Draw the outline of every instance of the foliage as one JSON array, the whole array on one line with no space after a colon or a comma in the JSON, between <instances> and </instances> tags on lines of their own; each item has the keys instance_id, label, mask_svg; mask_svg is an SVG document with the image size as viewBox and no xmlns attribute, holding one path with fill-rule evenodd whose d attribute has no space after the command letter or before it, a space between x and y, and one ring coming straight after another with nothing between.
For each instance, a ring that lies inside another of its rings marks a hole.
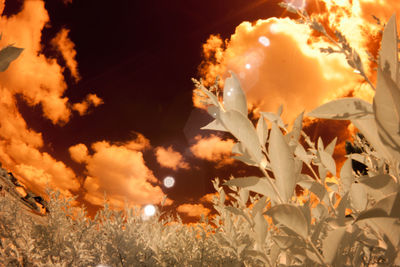
<instances>
[{"instance_id":1,"label":"foliage","mask_svg":"<svg viewBox=\"0 0 400 267\"><path fill-rule=\"evenodd\" d=\"M399 188L400 134L398 129L400 110L396 20L393 15L384 29L378 65L378 77L373 104L354 98L343 98L324 104L307 115L329 119L350 120L362 133L368 143L359 141L362 153L349 155L339 173L336 173L336 164L332 157L337 138L325 145L320 137L315 145L302 130L303 113L299 114L289 132L281 118L282 105L277 113L260 112L260 119L255 127L248 117L246 97L235 74L225 81L222 97L217 86L207 89L201 82L194 80L199 94L208 106L208 112L215 120L203 128L229 132L238 140L232 150L236 159L261 170L263 177L236 177L224 182L234 193L229 194L236 200L225 206L226 194L217 177L212 183L220 196L213 199L214 206L218 214L213 220L214 230L205 218L194 228L184 227L181 222L171 225L172 219L162 221L158 213L147 221L137 215L142 211L126 208L123 212L111 211L107 203L92 221L87 218L85 210L77 211L69 205L70 200L61 199L58 192L47 191L50 196L48 222L43 224L27 220L14 202L0 197L0 266L94 266L99 263L111 266L400 266L400 192ZM345 54L350 65L366 77L358 54L350 46L343 35L337 32L338 42L334 41L339 50L328 49L322 52L336 52ZM290 11L298 14L314 29L327 35L322 25L309 19L306 12L282 3ZM367 175L362 175L352 172L352 159L367 165ZM297 197L294 190L297 185L304 189L303 195ZM303 165L309 168L313 177L301 172ZM307 148L300 143L300 138L304 138ZM267 126L265 119L271 122L271 129ZM250 196L249 191L257 193L254 197Z\"/></svg>"}]
</instances>

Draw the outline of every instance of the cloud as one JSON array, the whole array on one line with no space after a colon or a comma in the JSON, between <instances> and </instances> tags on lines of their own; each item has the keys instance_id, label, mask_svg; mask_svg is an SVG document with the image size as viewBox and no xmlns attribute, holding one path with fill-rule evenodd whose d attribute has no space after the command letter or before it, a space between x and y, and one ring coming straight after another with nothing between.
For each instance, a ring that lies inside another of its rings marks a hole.
<instances>
[{"instance_id":1,"label":"cloud","mask_svg":"<svg viewBox=\"0 0 400 267\"><path fill-rule=\"evenodd\" d=\"M0 45L4 46L11 43L18 47L24 48L24 50L18 59L11 64L6 72L0 73L1 85L11 91L13 95L20 94L27 103L31 106L41 104L43 111L45 117L49 119L54 123L62 124L68 122L71 114L67 104L69 98L63 97L66 87L61 66L57 64L56 60L47 58L41 52L42 47L41 42L41 32L44 27L49 21L49 16L42 1L25 1L22 9L19 13L7 18L2 17L0 21L0 25L3 35Z\"/></svg>"},{"instance_id":2,"label":"cloud","mask_svg":"<svg viewBox=\"0 0 400 267\"><path fill-rule=\"evenodd\" d=\"M190 168L188 163L183 161L182 159L182 155L178 152L173 150L172 146L171 146L166 149L163 147L156 147L155 150L156 157L157 161L162 167L169 168L175 170L182 168L180 169L188 169Z\"/></svg>"},{"instance_id":3,"label":"cloud","mask_svg":"<svg viewBox=\"0 0 400 267\"><path fill-rule=\"evenodd\" d=\"M69 149L69 151L71 158L75 161L79 163L81 163L85 162L85 161L88 156L88 151L87 147L83 144L76 144L78 145L71 146Z\"/></svg>"},{"instance_id":4,"label":"cloud","mask_svg":"<svg viewBox=\"0 0 400 267\"><path fill-rule=\"evenodd\" d=\"M71 157L76 161L85 163L87 176L84 183L84 188L86 191L84 199L96 205L102 205L105 191L113 207L120 209L124 208L124 203L125 199L130 203L134 203L134 205L157 204L161 202L163 195L164 195L160 187L160 183L151 170L145 165L142 152L138 149L143 149L147 147L147 141L143 142L143 136L140 136L135 140L143 143L137 143L133 140L125 143L115 144L111 144L107 141L95 142L91 146L94 152L91 154L87 154L87 147L81 144L70 147ZM172 204L172 200L166 199L166 205Z\"/></svg>"},{"instance_id":5,"label":"cloud","mask_svg":"<svg viewBox=\"0 0 400 267\"><path fill-rule=\"evenodd\" d=\"M215 135L212 135L208 137L202 137L198 135L194 138L197 142L191 146L190 149L194 156L198 158L207 160L209 161L218 162L217 167L222 167L223 165L227 165L233 163L234 159L230 158L233 145L234 145L234 141L230 139L226 140L223 140L219 137Z\"/></svg>"},{"instance_id":6,"label":"cloud","mask_svg":"<svg viewBox=\"0 0 400 267\"><path fill-rule=\"evenodd\" d=\"M78 111L78 113L82 116L86 114L87 114L88 108L92 106L96 107L104 103L102 99L100 98L95 94L88 94L85 99L81 103L77 103L73 104L72 109Z\"/></svg>"},{"instance_id":7,"label":"cloud","mask_svg":"<svg viewBox=\"0 0 400 267\"><path fill-rule=\"evenodd\" d=\"M203 213L205 217L206 216L211 212L210 209L206 208L201 204L182 204L184 205L179 205L176 210L179 212L184 213L188 216L195 217L200 217Z\"/></svg>"},{"instance_id":8,"label":"cloud","mask_svg":"<svg viewBox=\"0 0 400 267\"><path fill-rule=\"evenodd\" d=\"M76 56L76 52L74 43L68 38L69 30L64 28L56 35L56 37L55 38L51 40L51 44L58 49L61 53L63 57L66 62L66 66L70 69L71 75L75 80L75 81L79 81L81 78L78 71L78 65L75 58Z\"/></svg>"}]
</instances>

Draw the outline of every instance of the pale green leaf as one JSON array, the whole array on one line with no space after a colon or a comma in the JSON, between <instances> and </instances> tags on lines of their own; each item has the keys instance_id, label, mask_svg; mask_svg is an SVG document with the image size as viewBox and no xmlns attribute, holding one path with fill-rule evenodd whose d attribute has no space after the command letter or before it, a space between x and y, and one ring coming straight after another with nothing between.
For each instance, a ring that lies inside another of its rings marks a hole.
<instances>
[{"instance_id":1,"label":"pale green leaf","mask_svg":"<svg viewBox=\"0 0 400 267\"><path fill-rule=\"evenodd\" d=\"M226 128L224 126L221 121L217 120L214 120L205 126L201 127L202 130L209 130L222 131L227 132Z\"/></svg>"},{"instance_id":2,"label":"pale green leaf","mask_svg":"<svg viewBox=\"0 0 400 267\"><path fill-rule=\"evenodd\" d=\"M381 44L381 48L379 52L379 66L384 70L386 63L390 69L392 81L397 81L398 63L398 50L397 33L396 16L397 15L393 14L387 23L383 32Z\"/></svg>"},{"instance_id":3,"label":"pale green leaf","mask_svg":"<svg viewBox=\"0 0 400 267\"><path fill-rule=\"evenodd\" d=\"M398 188L396 181L389 175L387 174L382 174L377 176L371 177L366 176L359 178L359 182L365 186L365 191L366 189L367 194L377 201L387 196L392 193L397 192Z\"/></svg>"},{"instance_id":4,"label":"pale green leaf","mask_svg":"<svg viewBox=\"0 0 400 267\"><path fill-rule=\"evenodd\" d=\"M267 236L268 230L268 223L262 214L262 213L259 212L255 214L254 221L255 225L254 226L254 230L258 241L260 245L264 243Z\"/></svg>"},{"instance_id":5,"label":"pale green leaf","mask_svg":"<svg viewBox=\"0 0 400 267\"><path fill-rule=\"evenodd\" d=\"M266 204L265 202L267 198L266 196L262 196L253 206L252 210L251 211L252 216L254 217L256 213L261 212L261 214L266 206Z\"/></svg>"},{"instance_id":6,"label":"pale green leaf","mask_svg":"<svg viewBox=\"0 0 400 267\"><path fill-rule=\"evenodd\" d=\"M258 193L264 196L269 197L272 199L276 199L276 195L273 189L270 184L266 179L270 179L270 180L273 184L274 182L272 179L264 177L263 178L252 176L249 177L239 178L232 179L224 183L224 185L231 186L235 186L247 189L248 190Z\"/></svg>"},{"instance_id":7,"label":"pale green leaf","mask_svg":"<svg viewBox=\"0 0 400 267\"><path fill-rule=\"evenodd\" d=\"M281 117L280 116L275 114L271 112L261 112L259 113L265 117L263 118L265 118L272 123L277 123L280 128L285 129L285 125Z\"/></svg>"},{"instance_id":8,"label":"pale green leaf","mask_svg":"<svg viewBox=\"0 0 400 267\"><path fill-rule=\"evenodd\" d=\"M319 178L320 178L322 183L325 183L326 175L327 177L327 170L324 166L323 164L318 164L318 172Z\"/></svg>"},{"instance_id":9,"label":"pale green leaf","mask_svg":"<svg viewBox=\"0 0 400 267\"><path fill-rule=\"evenodd\" d=\"M238 208L231 206L225 206L224 208L232 213L243 217L248 221L249 225L252 225L251 221L248 215L242 210Z\"/></svg>"},{"instance_id":10,"label":"pale green leaf","mask_svg":"<svg viewBox=\"0 0 400 267\"><path fill-rule=\"evenodd\" d=\"M400 235L400 224L398 219L396 218L391 218L387 217L387 218L382 217L380 218L371 218L368 220L368 224L373 226L376 231L386 235L386 236L395 248L398 248L400 244L399 245Z\"/></svg>"},{"instance_id":11,"label":"pale green leaf","mask_svg":"<svg viewBox=\"0 0 400 267\"><path fill-rule=\"evenodd\" d=\"M226 112L222 112L219 114L222 121L226 129L230 131L232 135L240 141L246 148L254 161L258 163L262 161L263 156L261 150L261 145L258 138L255 128L251 122L248 118L238 111L233 109Z\"/></svg>"},{"instance_id":12,"label":"pale green leaf","mask_svg":"<svg viewBox=\"0 0 400 267\"><path fill-rule=\"evenodd\" d=\"M298 144L295 149L294 154L301 160L308 165L309 165L313 157L312 155L307 154L307 153L304 148L301 144Z\"/></svg>"},{"instance_id":13,"label":"pale green leaf","mask_svg":"<svg viewBox=\"0 0 400 267\"><path fill-rule=\"evenodd\" d=\"M265 149L265 145L267 140L268 131L268 127L265 121L263 116L261 115L257 123L256 129L259 140L263 148Z\"/></svg>"},{"instance_id":14,"label":"pale green leaf","mask_svg":"<svg viewBox=\"0 0 400 267\"><path fill-rule=\"evenodd\" d=\"M365 138L372 146L377 152L379 156L389 161L393 160L393 156L389 153L388 149L382 142L378 134L377 125L374 117L370 119L356 120L351 120L351 121L361 132L364 136Z\"/></svg>"},{"instance_id":15,"label":"pale green leaf","mask_svg":"<svg viewBox=\"0 0 400 267\"><path fill-rule=\"evenodd\" d=\"M366 207L367 203L367 195L365 191L364 186L358 183L354 183L351 185L350 194L351 202L353 207L359 212L363 211Z\"/></svg>"},{"instance_id":16,"label":"pale green leaf","mask_svg":"<svg viewBox=\"0 0 400 267\"><path fill-rule=\"evenodd\" d=\"M400 89L391 78L388 70L382 70L378 67L377 83L375 97L374 96L373 106L375 114L375 119L379 136L393 157L400 161L400 136L399 132L400 118Z\"/></svg>"},{"instance_id":17,"label":"pale green leaf","mask_svg":"<svg viewBox=\"0 0 400 267\"><path fill-rule=\"evenodd\" d=\"M274 235L276 236L272 236L272 240L277 244L280 249L286 250L290 248L295 246L301 242L305 243L302 240L295 236L290 236Z\"/></svg>"},{"instance_id":18,"label":"pale green leaf","mask_svg":"<svg viewBox=\"0 0 400 267\"><path fill-rule=\"evenodd\" d=\"M343 165L340 172L340 180L339 178L340 187L342 194L342 195L346 193L350 190L351 185L354 181L354 177L352 167L352 159L350 158L348 158Z\"/></svg>"},{"instance_id":19,"label":"pale green leaf","mask_svg":"<svg viewBox=\"0 0 400 267\"><path fill-rule=\"evenodd\" d=\"M355 98L342 98L340 99L334 100L320 106L310 112L307 116L320 118L327 119L343 120L358 119L362 119L373 118L373 109L371 104L361 99Z\"/></svg>"},{"instance_id":20,"label":"pale green leaf","mask_svg":"<svg viewBox=\"0 0 400 267\"><path fill-rule=\"evenodd\" d=\"M299 207L291 204L278 204L267 211L265 214L269 216L274 220L275 224L278 223L283 225L287 227L294 232L305 239L307 239L309 232L309 226L307 223L307 221Z\"/></svg>"},{"instance_id":21,"label":"pale green leaf","mask_svg":"<svg viewBox=\"0 0 400 267\"><path fill-rule=\"evenodd\" d=\"M336 256L340 243L345 233L346 229L346 227L339 227L339 228L328 231L327 236L323 241L323 255L327 263L331 264L334 260Z\"/></svg>"},{"instance_id":22,"label":"pale green leaf","mask_svg":"<svg viewBox=\"0 0 400 267\"><path fill-rule=\"evenodd\" d=\"M378 201L372 209L367 210L363 212L357 217L357 221L377 217L388 217L399 218L400 220L400 192L395 193L391 194L390 195Z\"/></svg>"},{"instance_id":23,"label":"pale green leaf","mask_svg":"<svg viewBox=\"0 0 400 267\"><path fill-rule=\"evenodd\" d=\"M325 147L325 152L326 152L330 155L332 156L336 145L337 137L336 137L331 141L332 142Z\"/></svg>"},{"instance_id":24,"label":"pale green leaf","mask_svg":"<svg viewBox=\"0 0 400 267\"><path fill-rule=\"evenodd\" d=\"M295 172L294 168L295 166L293 154L290 151L288 144L286 143L280 130L275 123L272 123L272 127L269 140L269 151L271 168L273 172L276 181L276 185L281 196L284 202L286 202L292 197L294 190L296 182Z\"/></svg>"},{"instance_id":25,"label":"pale green leaf","mask_svg":"<svg viewBox=\"0 0 400 267\"><path fill-rule=\"evenodd\" d=\"M226 111L233 110L235 110L239 112L246 117L247 117L248 112L247 107L246 96L242 89L239 81L235 73L231 71L228 72L231 74L231 77L226 79L225 81L223 93L223 104Z\"/></svg>"},{"instance_id":26,"label":"pale green leaf","mask_svg":"<svg viewBox=\"0 0 400 267\"><path fill-rule=\"evenodd\" d=\"M3 72L7 69L11 62L18 58L18 57L22 52L25 49L15 47L13 46L8 46L0 50L0 72Z\"/></svg>"},{"instance_id":27,"label":"pale green leaf","mask_svg":"<svg viewBox=\"0 0 400 267\"><path fill-rule=\"evenodd\" d=\"M331 172L335 177L336 175L336 165L334 160L330 154L325 151L319 151L319 155L321 159L322 164L324 165L327 170Z\"/></svg>"}]
</instances>

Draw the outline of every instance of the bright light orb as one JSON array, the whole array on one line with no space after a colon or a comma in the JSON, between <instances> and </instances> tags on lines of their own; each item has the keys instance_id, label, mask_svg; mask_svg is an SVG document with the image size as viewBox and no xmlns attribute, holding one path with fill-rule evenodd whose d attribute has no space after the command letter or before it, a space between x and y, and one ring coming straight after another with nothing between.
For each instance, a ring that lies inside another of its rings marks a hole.
<instances>
[{"instance_id":1,"label":"bright light orb","mask_svg":"<svg viewBox=\"0 0 400 267\"><path fill-rule=\"evenodd\" d=\"M166 176L168 177L164 178L163 182L165 187L170 188L174 185L175 181L176 180L172 177L170 176Z\"/></svg>"},{"instance_id":2,"label":"bright light orb","mask_svg":"<svg viewBox=\"0 0 400 267\"><path fill-rule=\"evenodd\" d=\"M258 37L260 38L258 39L261 44L266 47L268 47L270 45L270 41L267 37L263 36L260 36L262 37ZM272 25L271 26L272 28Z\"/></svg>"},{"instance_id":3,"label":"bright light orb","mask_svg":"<svg viewBox=\"0 0 400 267\"><path fill-rule=\"evenodd\" d=\"M250 69L251 67L251 65L250 64L246 64L245 67L246 69Z\"/></svg>"},{"instance_id":4,"label":"bright light orb","mask_svg":"<svg viewBox=\"0 0 400 267\"><path fill-rule=\"evenodd\" d=\"M156 211L154 206L150 204L148 205L146 205L144 209L144 212L145 216L153 216L155 214L155 210Z\"/></svg>"}]
</instances>

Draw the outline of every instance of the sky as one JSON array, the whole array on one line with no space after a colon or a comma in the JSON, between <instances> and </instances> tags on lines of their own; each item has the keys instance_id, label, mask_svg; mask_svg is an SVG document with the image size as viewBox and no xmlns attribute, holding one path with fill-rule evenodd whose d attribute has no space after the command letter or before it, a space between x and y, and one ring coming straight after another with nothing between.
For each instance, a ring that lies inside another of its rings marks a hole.
<instances>
[{"instance_id":1,"label":"sky","mask_svg":"<svg viewBox=\"0 0 400 267\"><path fill-rule=\"evenodd\" d=\"M302 111L308 112L329 100L347 96L355 96L371 102L374 94L368 84L348 66L344 56L337 54L328 55L319 52L319 48L330 46L328 41L305 25L296 23L297 16L287 12L277 5L280 1L258 0L153 1L119 1L117 6L112 1L88 0L2 0L0 4L0 30L2 34L1 47L11 44L25 49L18 59L12 63L6 72L0 73L0 163L36 194L44 196L46 184L68 197L77 196L74 205L85 205L91 217L102 206L105 192L112 208L122 209L126 200L129 205L159 205L163 196L168 195L163 210L178 215L186 222L197 222L201 214L208 216L216 213L210 200L216 193L211 181L216 177L223 179L253 175L261 176L260 171L229 158L235 141L231 135L199 129L212 120L193 92L194 87L191 78L202 78L206 84L211 84L217 76L221 77L221 87L230 70L237 73L248 100L253 121L257 117L258 111L276 112L283 103L283 120L290 125ZM322 22L332 36L335 30L340 30L361 56L368 77L375 83L375 64L369 62L367 52L376 58L380 42L382 25L378 25L371 15L376 15L384 24L394 12L400 11L399 1L341 0L290 1L294 5L302 5L312 17ZM305 116L303 123L304 130L314 142L321 135L325 145L338 136L334 157L340 167L344 160L344 141L350 139L355 130L349 122L313 119ZM176 180L173 187L164 186L163 181L168 175Z\"/></svg>"}]
</instances>

